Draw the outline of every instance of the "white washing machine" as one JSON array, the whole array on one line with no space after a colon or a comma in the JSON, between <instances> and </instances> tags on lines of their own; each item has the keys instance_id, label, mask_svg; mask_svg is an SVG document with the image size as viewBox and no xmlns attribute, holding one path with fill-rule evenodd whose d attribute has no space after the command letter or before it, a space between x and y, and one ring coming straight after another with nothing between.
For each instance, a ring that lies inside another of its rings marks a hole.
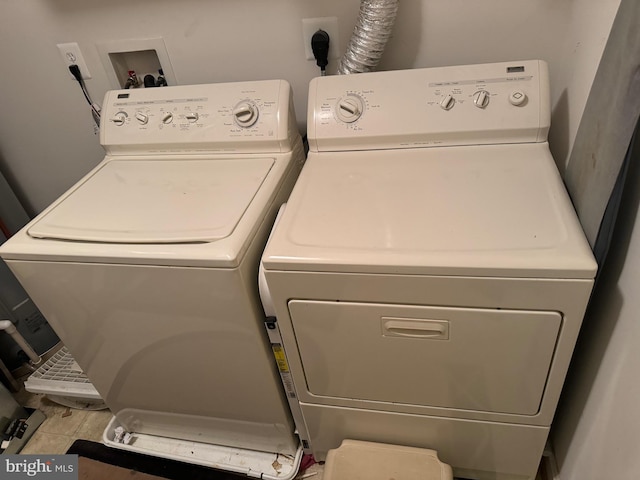
<instances>
[{"instance_id":1,"label":"white washing machine","mask_svg":"<svg viewBox=\"0 0 640 480\"><path fill-rule=\"evenodd\" d=\"M107 153L106 159L3 246L0 253L57 332L125 430L129 432L294 456L301 449L264 326L264 317L256 284L259 260L278 208L289 194L304 161L304 150L296 125L288 82L268 81L108 91L104 101L101 141Z\"/></svg>"},{"instance_id":2,"label":"white washing machine","mask_svg":"<svg viewBox=\"0 0 640 480\"><path fill-rule=\"evenodd\" d=\"M597 267L547 145L550 111L547 65L542 60L315 78L310 85L308 121L311 153L261 259L292 381L291 394L297 397L316 459L321 460L345 438L430 448L461 477L483 479L534 479L592 287Z\"/></svg>"}]
</instances>

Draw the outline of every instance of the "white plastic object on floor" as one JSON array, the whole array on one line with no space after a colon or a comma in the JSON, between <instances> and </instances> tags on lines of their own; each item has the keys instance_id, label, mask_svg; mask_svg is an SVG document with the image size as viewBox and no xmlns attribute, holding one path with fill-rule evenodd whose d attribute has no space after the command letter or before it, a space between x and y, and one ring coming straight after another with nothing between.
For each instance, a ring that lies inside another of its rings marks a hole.
<instances>
[{"instance_id":1,"label":"white plastic object on floor","mask_svg":"<svg viewBox=\"0 0 640 480\"><path fill-rule=\"evenodd\" d=\"M46 394L53 401L72 408L95 410L105 409L106 407L100 395L86 375L78 365L66 347L62 348L52 356L27 379L24 384L26 390L32 393Z\"/></svg>"},{"instance_id":2,"label":"white plastic object on floor","mask_svg":"<svg viewBox=\"0 0 640 480\"><path fill-rule=\"evenodd\" d=\"M137 433L130 433L131 437L129 444L121 443L116 440L116 429L121 427L114 415L105 429L102 440L105 445L122 450L189 463L246 475L251 478L260 478L266 480L292 480L297 474L303 454L302 445L298 449L295 456L228 447L210 444Z\"/></svg>"},{"instance_id":3,"label":"white plastic object on floor","mask_svg":"<svg viewBox=\"0 0 640 480\"><path fill-rule=\"evenodd\" d=\"M452 468L439 460L436 451L427 449L353 440L343 440L339 448L329 450L325 465L323 480L354 480L358 479L377 480L387 480L392 478L406 480L453 480Z\"/></svg>"}]
</instances>

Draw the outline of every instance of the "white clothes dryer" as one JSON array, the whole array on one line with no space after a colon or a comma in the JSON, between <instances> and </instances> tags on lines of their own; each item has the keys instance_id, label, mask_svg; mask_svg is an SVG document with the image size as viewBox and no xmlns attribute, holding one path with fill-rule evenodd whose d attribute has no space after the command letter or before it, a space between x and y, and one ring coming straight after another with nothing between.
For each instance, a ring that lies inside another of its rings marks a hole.
<instances>
[{"instance_id":1,"label":"white clothes dryer","mask_svg":"<svg viewBox=\"0 0 640 480\"><path fill-rule=\"evenodd\" d=\"M345 438L430 448L461 477L481 479L534 479L592 287L597 267L546 142L550 117L547 65L541 61L521 62L372 73L313 79L310 87L308 116L310 151L306 164L267 245L262 263L292 381L291 392L298 399L314 455L320 461Z\"/></svg>"},{"instance_id":2,"label":"white clothes dryer","mask_svg":"<svg viewBox=\"0 0 640 480\"><path fill-rule=\"evenodd\" d=\"M283 80L111 91L104 99L100 141L108 154L100 164L3 246L0 254L50 322L122 426L127 432L296 456L301 449L267 336L256 281L260 257L277 211L288 196L305 159L293 111L290 85Z\"/></svg>"}]
</instances>

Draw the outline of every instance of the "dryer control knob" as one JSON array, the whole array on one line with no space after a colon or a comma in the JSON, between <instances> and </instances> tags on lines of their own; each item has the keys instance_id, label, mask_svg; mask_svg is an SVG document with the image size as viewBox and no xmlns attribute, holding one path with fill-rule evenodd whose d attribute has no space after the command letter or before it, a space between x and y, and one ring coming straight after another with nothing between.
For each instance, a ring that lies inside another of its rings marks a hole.
<instances>
[{"instance_id":1,"label":"dryer control knob","mask_svg":"<svg viewBox=\"0 0 640 480\"><path fill-rule=\"evenodd\" d=\"M479 108L484 108L489 104L490 96L489 92L488 92L484 90L479 90L481 91L476 92L473 97L474 105Z\"/></svg>"},{"instance_id":2,"label":"dryer control knob","mask_svg":"<svg viewBox=\"0 0 640 480\"><path fill-rule=\"evenodd\" d=\"M512 105L517 106L521 106L526 102L527 98L526 94L520 90L516 90L511 93L509 97L509 101Z\"/></svg>"},{"instance_id":3,"label":"dryer control knob","mask_svg":"<svg viewBox=\"0 0 640 480\"><path fill-rule=\"evenodd\" d=\"M135 116L136 120L141 124L144 125L148 123L148 115L144 113L140 112L137 112Z\"/></svg>"},{"instance_id":4,"label":"dryer control knob","mask_svg":"<svg viewBox=\"0 0 640 480\"><path fill-rule=\"evenodd\" d=\"M124 112L117 112L110 120L111 122L117 126L123 126L128 115Z\"/></svg>"},{"instance_id":5,"label":"dryer control knob","mask_svg":"<svg viewBox=\"0 0 640 480\"><path fill-rule=\"evenodd\" d=\"M455 98L450 94L446 94L448 95L443 96L440 102L440 107L445 110L449 110L453 108L456 102Z\"/></svg>"},{"instance_id":6,"label":"dryer control knob","mask_svg":"<svg viewBox=\"0 0 640 480\"><path fill-rule=\"evenodd\" d=\"M240 126L246 128L251 126L255 124L258 118L259 113L258 109L256 105L248 101L244 101L235 106L232 112L236 122Z\"/></svg>"},{"instance_id":7,"label":"dryer control knob","mask_svg":"<svg viewBox=\"0 0 640 480\"><path fill-rule=\"evenodd\" d=\"M363 103L360 98L352 95L349 95L339 100L337 107L337 115L339 119L347 123L351 123L354 122L360 118L363 112Z\"/></svg>"},{"instance_id":8,"label":"dryer control knob","mask_svg":"<svg viewBox=\"0 0 640 480\"><path fill-rule=\"evenodd\" d=\"M198 113L194 112L191 112L187 114L186 113L185 118L191 123L196 123L199 118L199 117Z\"/></svg>"},{"instance_id":9,"label":"dryer control knob","mask_svg":"<svg viewBox=\"0 0 640 480\"><path fill-rule=\"evenodd\" d=\"M171 113L166 113L162 118L162 123L164 124L168 124L172 123L173 119L173 114Z\"/></svg>"}]
</instances>

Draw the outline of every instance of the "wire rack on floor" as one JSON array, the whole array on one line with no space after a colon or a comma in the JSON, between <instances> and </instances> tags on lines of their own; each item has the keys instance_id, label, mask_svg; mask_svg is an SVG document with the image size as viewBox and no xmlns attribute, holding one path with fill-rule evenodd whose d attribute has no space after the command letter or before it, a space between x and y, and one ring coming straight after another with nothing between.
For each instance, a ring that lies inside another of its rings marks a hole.
<instances>
[{"instance_id":1,"label":"wire rack on floor","mask_svg":"<svg viewBox=\"0 0 640 480\"><path fill-rule=\"evenodd\" d=\"M34 372L25 382L25 389L30 392L44 394L53 401L69 407L95 410L107 408L100 395L82 370L66 347L63 347Z\"/></svg>"}]
</instances>

